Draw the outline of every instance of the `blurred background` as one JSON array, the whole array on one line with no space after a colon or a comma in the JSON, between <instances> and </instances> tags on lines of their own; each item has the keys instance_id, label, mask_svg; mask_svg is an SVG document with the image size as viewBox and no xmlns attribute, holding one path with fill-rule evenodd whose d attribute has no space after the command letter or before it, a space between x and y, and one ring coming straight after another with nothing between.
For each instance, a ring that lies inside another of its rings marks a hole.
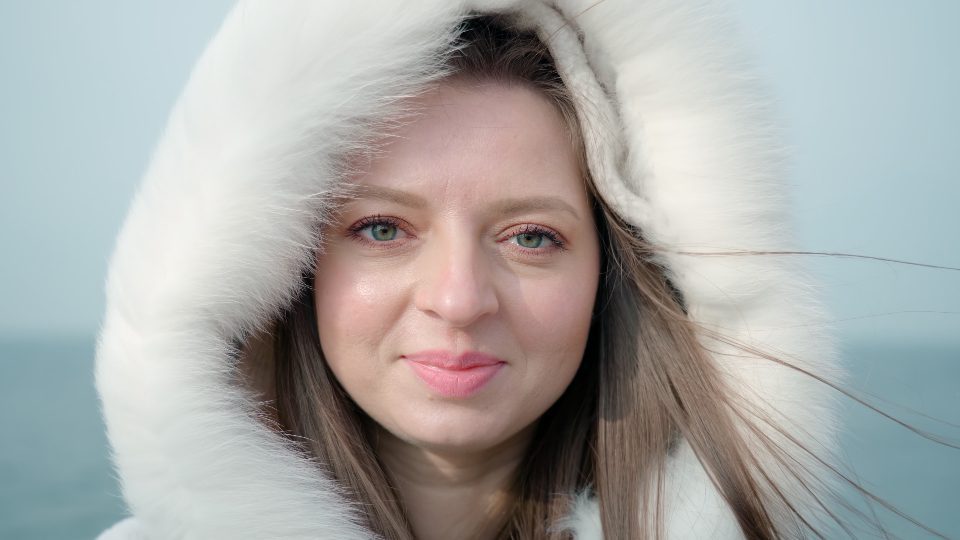
<instances>
[{"instance_id":1,"label":"blurred background","mask_svg":"<svg viewBox=\"0 0 960 540\"><path fill-rule=\"evenodd\" d=\"M0 285L0 538L91 538L125 514L103 430L92 376L94 345L104 305L103 282L114 239L166 117L194 62L232 4L228 1L0 0L0 240L3 246ZM875 0L766 2L761 0L738 0L730 3L754 64L777 102L793 157L790 175L800 247L809 251L850 253L960 268L960 61L960 3L949 0L918 2ZM805 256L804 261L820 280L851 375L850 388L918 427L958 439L957 429L923 416L960 424L960 272L856 258ZM960 537L960 451L938 446L849 401L842 449L857 478L881 497L949 537ZM881 511L880 518L894 535L922 539L931 535Z\"/></svg>"}]
</instances>

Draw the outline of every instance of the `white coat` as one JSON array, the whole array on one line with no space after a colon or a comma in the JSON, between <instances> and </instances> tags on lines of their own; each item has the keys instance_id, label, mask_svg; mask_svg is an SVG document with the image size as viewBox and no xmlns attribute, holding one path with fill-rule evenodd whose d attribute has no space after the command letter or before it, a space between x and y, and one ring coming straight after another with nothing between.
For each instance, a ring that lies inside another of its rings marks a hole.
<instances>
[{"instance_id":1,"label":"white coat","mask_svg":"<svg viewBox=\"0 0 960 540\"><path fill-rule=\"evenodd\" d=\"M117 242L109 270L106 313L97 353L96 377L115 463L132 517L104 533L103 539L371 538L330 483L257 419L255 398L234 383L234 346L287 305L303 270L310 264L312 231L324 214L322 195L334 179L333 160L370 133L372 123L394 112L395 97L415 94L431 74L436 56L450 46L458 22L471 11L511 11L544 36L581 113L590 169L603 196L650 241L667 249L658 256L697 323L787 358L804 369L835 376L835 351L808 279L786 256L693 256L682 252L792 249L783 179L784 156L766 99L747 70L721 5L705 0L349 0L246 0L239 2L199 60L171 116ZM742 392L763 410L775 411L792 432L820 448L832 445L835 414L826 388L808 377L763 360L732 359L716 346L713 358ZM689 448L683 443L669 458L665 507L668 538L740 538L737 524ZM581 496L569 520L578 539L601 539L596 501Z\"/></svg>"}]
</instances>

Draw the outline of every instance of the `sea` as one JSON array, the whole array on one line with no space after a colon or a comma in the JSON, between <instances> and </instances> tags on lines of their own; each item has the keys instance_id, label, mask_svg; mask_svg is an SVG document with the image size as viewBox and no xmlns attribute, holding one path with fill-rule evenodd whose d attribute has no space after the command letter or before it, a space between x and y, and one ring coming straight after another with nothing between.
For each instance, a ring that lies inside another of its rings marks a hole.
<instances>
[{"instance_id":1,"label":"sea","mask_svg":"<svg viewBox=\"0 0 960 540\"><path fill-rule=\"evenodd\" d=\"M127 514L113 469L93 383L94 338L52 338L40 340L0 340L0 539L90 539ZM950 538L960 539L960 451L942 443L960 445L960 345L850 343L843 347L843 356L850 374L845 389L909 426L905 427L849 398L842 398L844 420L840 454L847 474L879 500L866 499L850 486L838 488L844 502L832 507L843 517L860 511L880 522L892 538L936 538L935 534L885 508L890 505L924 526ZM851 529L829 534L838 538L876 538L883 534L851 519Z\"/></svg>"}]
</instances>

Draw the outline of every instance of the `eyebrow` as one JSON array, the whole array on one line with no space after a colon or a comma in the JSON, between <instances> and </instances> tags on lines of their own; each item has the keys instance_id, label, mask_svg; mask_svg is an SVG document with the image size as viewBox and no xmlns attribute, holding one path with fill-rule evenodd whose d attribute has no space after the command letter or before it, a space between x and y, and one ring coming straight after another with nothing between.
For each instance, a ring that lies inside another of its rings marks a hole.
<instances>
[{"instance_id":1,"label":"eyebrow","mask_svg":"<svg viewBox=\"0 0 960 540\"><path fill-rule=\"evenodd\" d=\"M504 216L511 216L527 212L544 211L559 211L568 213L578 220L582 218L571 205L559 197L551 196L529 196L531 197L508 198L497 200L492 207L493 213ZM416 209L422 209L428 206L428 201L423 197L400 190L382 186L371 186L353 185L358 196L362 198L371 198L394 203Z\"/></svg>"},{"instance_id":2,"label":"eyebrow","mask_svg":"<svg viewBox=\"0 0 960 540\"><path fill-rule=\"evenodd\" d=\"M581 219L577 211L569 204L560 198L551 196L544 197L538 196L533 197L515 198L502 199L496 202L494 206L494 212L500 215L513 215L537 211L560 211L569 213L578 220Z\"/></svg>"},{"instance_id":3,"label":"eyebrow","mask_svg":"<svg viewBox=\"0 0 960 540\"><path fill-rule=\"evenodd\" d=\"M428 205L427 200L417 195L391 188L379 186L366 186L353 184L350 187L356 190L357 195L362 198L364 197L382 200L417 209L425 208Z\"/></svg>"}]
</instances>

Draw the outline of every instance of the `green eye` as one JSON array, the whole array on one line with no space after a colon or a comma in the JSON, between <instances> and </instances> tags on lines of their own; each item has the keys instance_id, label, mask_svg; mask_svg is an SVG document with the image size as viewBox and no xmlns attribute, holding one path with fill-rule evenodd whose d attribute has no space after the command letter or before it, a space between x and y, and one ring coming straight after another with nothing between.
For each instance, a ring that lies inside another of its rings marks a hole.
<instances>
[{"instance_id":1,"label":"green eye","mask_svg":"<svg viewBox=\"0 0 960 540\"><path fill-rule=\"evenodd\" d=\"M395 239L397 235L397 226L381 223L370 225L372 239L379 241L389 241Z\"/></svg>"},{"instance_id":2,"label":"green eye","mask_svg":"<svg viewBox=\"0 0 960 540\"><path fill-rule=\"evenodd\" d=\"M544 236L543 234L531 233L524 233L516 235L516 243L522 247L532 249L538 248L543 244Z\"/></svg>"}]
</instances>

